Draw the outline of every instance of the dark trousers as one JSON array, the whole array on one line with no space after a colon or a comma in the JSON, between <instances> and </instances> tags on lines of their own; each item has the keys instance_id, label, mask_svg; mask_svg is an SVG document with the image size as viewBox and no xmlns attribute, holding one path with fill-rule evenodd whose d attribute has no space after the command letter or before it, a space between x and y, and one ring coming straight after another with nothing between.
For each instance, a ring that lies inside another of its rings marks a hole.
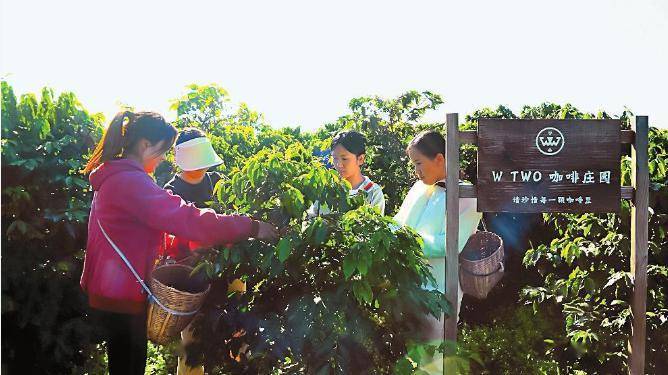
<instances>
[{"instance_id":1,"label":"dark trousers","mask_svg":"<svg viewBox=\"0 0 668 375\"><path fill-rule=\"evenodd\" d=\"M145 313L134 315L117 313L95 310L94 313L98 326L101 330L104 338L107 344L108 366L110 375L144 375L145 371L147 351L147 330L146 323L147 317Z\"/></svg>"}]
</instances>

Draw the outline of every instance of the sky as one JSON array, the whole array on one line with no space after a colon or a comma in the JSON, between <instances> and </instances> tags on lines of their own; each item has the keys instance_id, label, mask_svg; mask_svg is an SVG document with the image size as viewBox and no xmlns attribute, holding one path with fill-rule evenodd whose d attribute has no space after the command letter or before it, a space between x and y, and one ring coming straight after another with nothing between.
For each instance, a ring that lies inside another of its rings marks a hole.
<instances>
[{"instance_id":1,"label":"sky","mask_svg":"<svg viewBox=\"0 0 668 375\"><path fill-rule=\"evenodd\" d=\"M479 107L505 105L518 113L524 105L536 105L546 101L570 103L584 111L620 114L626 106L638 115L648 115L652 126L668 127L668 0L456 1L249 1L71 1L1 0L1 27L0 75L13 86L16 94L39 91L44 85L59 91L73 91L90 112L103 112L110 119L122 103L143 110L157 110L170 119L176 114L169 110L169 101L185 93L185 85L216 83L228 90L233 102L244 102L261 113L275 127L299 125L312 130L347 113L347 104L353 97L373 95L392 98L408 90L428 90L441 94L446 103L427 115L426 120L444 121L446 112L458 112L461 117Z\"/></svg>"}]
</instances>

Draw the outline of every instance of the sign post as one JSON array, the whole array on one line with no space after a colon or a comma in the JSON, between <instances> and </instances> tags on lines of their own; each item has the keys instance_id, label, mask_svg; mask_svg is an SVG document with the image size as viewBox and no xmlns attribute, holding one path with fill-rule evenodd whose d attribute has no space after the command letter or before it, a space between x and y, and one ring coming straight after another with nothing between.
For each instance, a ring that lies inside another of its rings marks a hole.
<instances>
[{"instance_id":1,"label":"sign post","mask_svg":"<svg viewBox=\"0 0 668 375\"><path fill-rule=\"evenodd\" d=\"M446 275L445 273L446 296L452 307L452 316L444 321L444 329L446 340L457 341L458 296L458 287L447 287L453 285L457 286L459 282L459 268L458 237L459 219L457 214L453 215L446 215L446 233L455 233L455 235L446 235ZM459 146L458 115L456 114L447 114L446 122L447 126L446 157L446 211L459 213Z\"/></svg>"},{"instance_id":2,"label":"sign post","mask_svg":"<svg viewBox=\"0 0 668 375\"><path fill-rule=\"evenodd\" d=\"M459 272L458 235L458 202L460 198L477 198L477 211L482 212L536 213L591 213L620 212L622 198L632 201L631 224L631 271L635 286L631 303L633 315L633 328L629 346L629 374L643 374L645 360L648 227L648 199L649 185L648 162L648 116L637 116L632 131L621 131L621 120L522 120L478 119L478 131L458 131L458 114L447 114L446 164L447 168L446 192L446 296L452 307L453 315L444 321L444 339L457 341L458 292ZM478 144L477 186L459 185L459 148L461 144ZM621 186L620 147L624 143L632 143L632 186Z\"/></svg>"},{"instance_id":3,"label":"sign post","mask_svg":"<svg viewBox=\"0 0 668 375\"><path fill-rule=\"evenodd\" d=\"M633 318L631 339L629 343L630 358L629 365L629 373L634 374L644 374L646 333L646 307L647 285L648 247L648 206L649 184L648 159L648 116L637 116L634 125L635 138L632 149L632 182L635 193L634 199L632 200L631 219L631 272L634 283L634 287L631 306Z\"/></svg>"}]
</instances>

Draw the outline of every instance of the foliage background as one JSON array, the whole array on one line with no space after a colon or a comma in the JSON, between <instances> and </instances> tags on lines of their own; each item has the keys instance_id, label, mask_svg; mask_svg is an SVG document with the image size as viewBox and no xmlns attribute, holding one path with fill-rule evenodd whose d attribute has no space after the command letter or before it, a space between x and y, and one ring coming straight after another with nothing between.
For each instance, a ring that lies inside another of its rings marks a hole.
<instances>
[{"instance_id":1,"label":"foliage background","mask_svg":"<svg viewBox=\"0 0 668 375\"><path fill-rule=\"evenodd\" d=\"M101 373L104 367L103 344L87 318L88 310L78 285L85 243L86 225L91 197L86 179L79 173L89 152L100 137L106 120L100 115L88 113L73 93L56 94L46 87L39 95L27 94L16 97L9 83L2 81L2 371L6 373ZM465 297L460 318L463 326L461 345L478 356L470 364L472 373L573 373L604 374L625 372L626 348L631 318L628 304L632 282L629 273L629 212L627 203L620 215L527 215L485 214L486 227L502 236L508 251L508 274L484 302ZM422 122L422 116L444 101L435 93L410 91L396 98L361 97L350 100L350 112L310 134L298 128L273 129L260 114L244 104L233 104L227 91L216 85L191 85L173 103L178 127L195 126L205 129L225 162L219 169L225 176L242 167L248 158L274 145L284 149L297 142L306 145L308 153L324 151L333 134L347 127L364 131L369 138L368 164L364 172L383 186L387 197L387 214L393 214L414 180L403 151L408 140L420 130L444 126ZM668 367L668 311L666 293L668 282L668 246L666 238L668 207L667 161L668 131L652 128L650 136L650 242L648 310L647 372L655 374ZM467 115L461 129L475 129L479 117L516 118L622 118L628 126L631 111L614 116L605 112L585 113L568 104L547 103L524 107L518 115L504 107L484 108ZM150 372L174 372L175 360L172 348L150 348ZM466 178L475 182L475 146L462 147L461 166ZM157 183L163 183L175 170L168 161L156 172ZM629 185L629 147L621 161L624 185Z\"/></svg>"}]
</instances>

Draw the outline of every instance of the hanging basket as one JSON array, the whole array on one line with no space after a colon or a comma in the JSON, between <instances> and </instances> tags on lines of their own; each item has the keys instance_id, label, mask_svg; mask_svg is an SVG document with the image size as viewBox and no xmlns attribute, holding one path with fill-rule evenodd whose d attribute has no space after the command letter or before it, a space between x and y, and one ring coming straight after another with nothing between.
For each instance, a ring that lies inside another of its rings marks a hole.
<instances>
[{"instance_id":1,"label":"hanging basket","mask_svg":"<svg viewBox=\"0 0 668 375\"><path fill-rule=\"evenodd\" d=\"M502 238L492 232L480 231L473 234L467 242L460 256L460 282L463 292L479 299L484 299L491 290L503 276L504 272L504 250Z\"/></svg>"},{"instance_id":2,"label":"hanging basket","mask_svg":"<svg viewBox=\"0 0 668 375\"><path fill-rule=\"evenodd\" d=\"M194 268L181 264L170 264L156 267L151 274L150 288L154 296L160 303L151 300L148 309L147 332L149 339L155 343L164 345L176 338L179 334L192 320L202 305L210 289L210 285L203 276L199 275L190 276Z\"/></svg>"}]
</instances>

